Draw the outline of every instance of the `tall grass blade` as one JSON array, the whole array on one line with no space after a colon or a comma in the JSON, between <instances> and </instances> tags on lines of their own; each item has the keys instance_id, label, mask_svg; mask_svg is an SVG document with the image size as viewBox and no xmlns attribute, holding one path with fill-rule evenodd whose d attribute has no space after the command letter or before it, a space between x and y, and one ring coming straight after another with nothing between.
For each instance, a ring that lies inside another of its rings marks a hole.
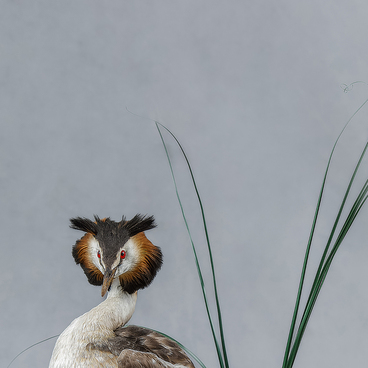
<instances>
[{"instance_id":1,"label":"tall grass blade","mask_svg":"<svg viewBox=\"0 0 368 368\"><path fill-rule=\"evenodd\" d=\"M338 249L367 198L368 186L368 179L363 186L350 211L331 250L331 251L326 260L318 270L302 317L295 340L294 345L291 351L287 367L292 367L302 338L313 309L322 286L334 257ZM362 153L349 184L348 188L345 194L343 202L341 206L342 207L344 206L346 198L359 167L368 147L368 143L367 143ZM326 248L330 245L330 240L336 228L336 220L335 222ZM342 209L341 207L338 216L339 219ZM324 257L327 252L325 248Z\"/></svg>"},{"instance_id":2,"label":"tall grass blade","mask_svg":"<svg viewBox=\"0 0 368 368\"><path fill-rule=\"evenodd\" d=\"M218 316L219 325L221 341L222 349L224 358L225 366L229 367L226 349L223 327L221 311L218 294L217 288L215 271L212 253L206 221L205 216L204 209L198 189L190 163L186 154L182 146L174 134L166 127L159 122L155 122L157 127L159 125L165 129L173 138L176 142L180 149L186 161L190 174L192 181L200 207L203 225L205 233L211 268L212 277L215 296L216 308Z\"/></svg>"},{"instance_id":3,"label":"tall grass blade","mask_svg":"<svg viewBox=\"0 0 368 368\"><path fill-rule=\"evenodd\" d=\"M162 142L169 165L177 197L185 224L190 240L200 281L202 293L204 300L207 314L218 357L219 363L221 368L229 368L224 337L221 313L217 290L215 275L214 266L207 228L202 202L199 194L192 170L188 159L183 148L178 140L170 130L162 124L156 121L146 117L143 117L148 120L154 121ZM201 209L202 218L204 226L210 259L215 295L217 312L220 332L222 351L218 342L218 341L209 307L205 286L195 246L191 234L184 210L179 193L173 168L166 144L161 131L160 126L166 130L174 139L178 145L186 161ZM131 114L143 118L141 116L131 112L126 106L126 110Z\"/></svg>"},{"instance_id":4,"label":"tall grass blade","mask_svg":"<svg viewBox=\"0 0 368 368\"><path fill-rule=\"evenodd\" d=\"M174 173L169 153L168 152L166 144L161 131L160 126L166 129L174 138L179 145L188 164L193 180L194 179L190 165L186 155L183 150L181 145L175 137L166 127L159 123L155 121L156 126L163 144L165 151L169 164L174 184L177 197L180 207L185 224L190 240L195 259L197 270L200 280L202 292L209 321L211 329L212 334L216 348L217 353L220 365L222 368L226 367L227 368L229 367L227 361L226 361L225 365L220 347L216 335L214 326L207 299L204 281L201 270L195 247L188 224L178 190ZM221 332L222 346L225 347L224 342L223 335ZM220 325L222 325L221 319L219 321ZM222 316L219 312L219 319ZM194 182L195 187L196 189L195 180ZM196 191L198 193L197 188ZM214 281L215 284L215 278ZM222 326L221 329L222 332Z\"/></svg>"},{"instance_id":5,"label":"tall grass blade","mask_svg":"<svg viewBox=\"0 0 368 368\"><path fill-rule=\"evenodd\" d=\"M316 274L311 290L311 292L308 298L307 306L312 295L312 291L313 291L320 275L326 257L331 243L336 230L338 224L347 199L349 193L354 180L362 160L366 152L368 145L367 143L362 153L351 178L343 199L342 203L339 210L327 243L318 268ZM358 201L361 198L365 185L364 185L362 189L357 198Z\"/></svg>"},{"instance_id":6,"label":"tall grass blade","mask_svg":"<svg viewBox=\"0 0 368 368\"><path fill-rule=\"evenodd\" d=\"M306 327L317 298L334 256L338 248L361 208L367 198L367 184L364 185L356 200L346 221L328 257L327 255L347 198L361 162L366 152L368 143L365 147L349 183L325 248L317 271L311 289L295 338L293 348L291 350L300 303L302 293L309 255L322 200L327 177L333 155L338 142L341 136L350 122L368 101L368 98L354 113L345 124L334 144L328 161L319 195L305 254L303 264L297 295L290 328L285 351L282 368L290 368L292 367ZM360 82L355 82L350 85L343 90L347 92L352 85Z\"/></svg>"}]
</instances>

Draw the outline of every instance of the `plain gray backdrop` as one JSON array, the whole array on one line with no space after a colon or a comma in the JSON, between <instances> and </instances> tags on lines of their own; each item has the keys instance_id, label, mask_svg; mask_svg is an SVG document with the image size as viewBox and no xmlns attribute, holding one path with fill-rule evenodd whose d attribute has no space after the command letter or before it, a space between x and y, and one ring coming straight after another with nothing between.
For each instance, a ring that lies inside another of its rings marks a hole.
<instances>
[{"instance_id":1,"label":"plain gray backdrop","mask_svg":"<svg viewBox=\"0 0 368 368\"><path fill-rule=\"evenodd\" d=\"M89 285L80 267L74 264L70 248L82 234L69 228L69 217L98 215L116 220L140 213L155 216L159 227L146 233L150 240L162 248L165 264L150 287L139 292L137 307L131 322L163 331L185 344L210 368L218 366L189 240L184 226L164 150L153 121L130 114L127 109L167 125L179 138L191 161L207 217L217 275L230 367L281 367L282 360L306 244L323 175L331 148L344 124L368 96L368 85L357 84L346 94L341 85L368 80L368 2L360 0L310 1L168 0L0 0L0 173L1 187L0 365L4 367L24 348L63 331L72 320L101 302L100 288ZM362 367L367 365L368 319L368 250L367 209L363 209L338 253L318 300L294 367ZM355 163L367 139L367 106L359 112L342 138L333 161L308 271L314 271ZM186 165L172 139L166 134L179 188L205 275L210 271L199 211ZM26 351L11 367L47 367L55 339ZM361 182L367 175L368 161L363 162ZM211 296L210 278L206 276L207 290Z\"/></svg>"}]
</instances>

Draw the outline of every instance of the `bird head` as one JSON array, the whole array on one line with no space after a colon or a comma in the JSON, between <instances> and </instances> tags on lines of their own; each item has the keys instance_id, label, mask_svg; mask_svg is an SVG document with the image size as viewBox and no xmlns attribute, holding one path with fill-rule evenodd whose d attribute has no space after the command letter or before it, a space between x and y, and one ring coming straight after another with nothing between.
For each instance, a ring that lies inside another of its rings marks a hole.
<instances>
[{"instance_id":1,"label":"bird head","mask_svg":"<svg viewBox=\"0 0 368 368\"><path fill-rule=\"evenodd\" d=\"M124 216L120 222L116 222L108 218L101 219L97 216L94 216L95 221L79 217L71 219L71 228L85 232L84 236L74 244L72 253L76 263L81 265L90 283L94 285L102 285L102 297L106 294L115 278L119 278L120 284L125 291L131 294L140 289L149 285L162 265L162 254L160 248L152 244L146 237L144 231L156 227L153 216L147 217L138 214L128 221Z\"/></svg>"}]
</instances>

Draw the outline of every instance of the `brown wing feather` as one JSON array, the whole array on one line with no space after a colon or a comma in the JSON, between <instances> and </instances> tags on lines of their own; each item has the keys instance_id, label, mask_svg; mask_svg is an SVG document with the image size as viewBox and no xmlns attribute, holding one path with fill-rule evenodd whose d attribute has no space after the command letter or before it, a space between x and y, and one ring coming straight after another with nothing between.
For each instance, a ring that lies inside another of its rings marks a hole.
<instances>
[{"instance_id":1,"label":"brown wing feather","mask_svg":"<svg viewBox=\"0 0 368 368\"><path fill-rule=\"evenodd\" d=\"M115 331L116 337L109 341L109 350L118 356L118 363L119 368L158 367L167 367L166 363L170 363L175 366L181 367L194 368L193 364L184 351L172 340L156 332L142 327L131 326L120 327Z\"/></svg>"},{"instance_id":2,"label":"brown wing feather","mask_svg":"<svg viewBox=\"0 0 368 368\"><path fill-rule=\"evenodd\" d=\"M168 366L158 359L157 356L151 353L146 353L128 349L126 349L119 355L118 360L118 368L167 368Z\"/></svg>"}]
</instances>

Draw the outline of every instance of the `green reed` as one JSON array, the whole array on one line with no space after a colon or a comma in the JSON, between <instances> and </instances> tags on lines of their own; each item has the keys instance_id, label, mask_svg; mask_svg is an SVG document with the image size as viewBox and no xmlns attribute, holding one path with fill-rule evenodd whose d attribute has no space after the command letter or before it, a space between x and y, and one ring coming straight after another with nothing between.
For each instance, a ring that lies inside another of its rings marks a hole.
<instances>
[{"instance_id":1,"label":"green reed","mask_svg":"<svg viewBox=\"0 0 368 368\"><path fill-rule=\"evenodd\" d=\"M177 197L193 251L199 277L208 318L217 353L219 363L221 368L229 368L220 306L217 291L215 270L203 206L189 160L182 146L174 134L165 126L155 120L156 126L163 144L170 169ZM360 189L345 219L342 219L342 214L358 171L368 148L368 141L365 145L359 158L344 195L322 255L313 283L298 326L296 324L300 308L300 303L304 285L308 261L325 187L328 174L333 156L337 145L343 133L353 118L363 107L368 102L368 98L354 113L346 123L334 143L328 161L318 199L304 258L289 334L287 340L282 368L291 368L294 364L297 353L312 312L321 289L336 253L357 216L368 197L368 178ZM205 233L210 260L219 329L219 335L215 330L213 320L210 311L204 282L195 247L183 207L170 157L161 129L166 130L175 141L179 147L188 167L201 212L203 226ZM344 85L344 92L348 92L354 84L363 82L354 82L348 86ZM336 235L336 230L341 225L341 229Z\"/></svg>"},{"instance_id":2,"label":"green reed","mask_svg":"<svg viewBox=\"0 0 368 368\"><path fill-rule=\"evenodd\" d=\"M368 98L354 113L346 123L337 138L330 154L319 195L308 241L301 274L297 295L289 333L286 346L282 368L292 368L302 339L317 299L330 267L336 253L359 212L367 199L368 195L368 178L365 182L356 196L354 202L347 215L345 220L341 219L342 212L345 207L346 203L348 197L362 161L368 147L368 141L365 145L359 158L349 182L333 225L312 284L298 327L296 329L296 320L297 320L309 256L322 201L328 173L333 155L341 136L353 118L363 107L368 102ZM345 87L345 93L355 84L360 82L355 82L350 85ZM341 225L341 229L337 236L335 236L338 225Z\"/></svg>"},{"instance_id":3,"label":"green reed","mask_svg":"<svg viewBox=\"0 0 368 368\"><path fill-rule=\"evenodd\" d=\"M203 205L188 157L176 136L165 126L155 120L155 124L161 139L169 165L177 197L193 251L207 314L218 357L220 368L229 368L220 306L217 288L215 270ZM368 177L356 196L354 201L345 219L342 219L342 213L348 198L351 193L351 189L363 159L368 148L368 140L364 147L349 182L334 222L317 270L298 326L297 321L300 308L300 304L310 251L320 210L327 178L334 152L341 136L350 122L368 101L368 98L354 113L344 126L337 138L330 154L324 175L313 219L310 233L306 248L292 320L287 340L282 368L289 368L293 367L299 347L317 299L330 267L336 253L368 197ZM161 129L165 130L173 138L180 149L188 167L201 212L203 229L205 233L211 268L211 273L215 297L216 310L219 332L216 331L208 302L205 285L195 246L181 200L176 181L174 170L164 137ZM192 352L173 338L160 332L165 336L170 338L177 343L204 368L206 368L202 361ZM35 346L58 336L57 335L36 343L23 350L9 363L8 367L24 352ZM363 82L354 82L348 86L344 85L344 92L348 92L354 84ZM336 231L340 224L341 228L336 236Z\"/></svg>"}]
</instances>

